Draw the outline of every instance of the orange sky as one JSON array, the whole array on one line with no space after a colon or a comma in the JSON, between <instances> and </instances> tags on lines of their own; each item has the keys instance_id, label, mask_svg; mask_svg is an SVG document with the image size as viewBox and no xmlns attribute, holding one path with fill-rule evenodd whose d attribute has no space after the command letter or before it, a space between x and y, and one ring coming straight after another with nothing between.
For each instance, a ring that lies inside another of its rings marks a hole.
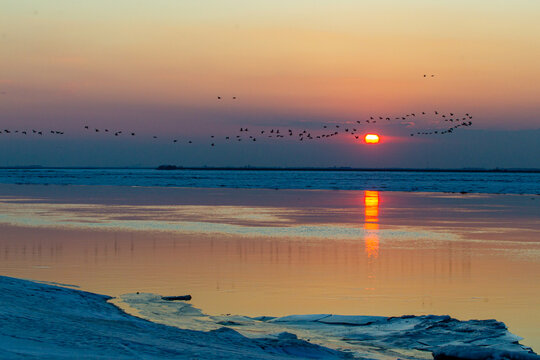
<instances>
[{"instance_id":1,"label":"orange sky","mask_svg":"<svg viewBox=\"0 0 540 360\"><path fill-rule=\"evenodd\" d=\"M489 126L489 116L498 112L517 113L516 119L524 128L533 125L525 114L537 110L535 103L540 89L540 46L537 40L540 26L536 21L540 6L532 1L502 2L481 1L463 2L402 1L362 2L298 1L281 5L265 0L254 6L245 1L229 1L224 5L214 1L177 3L177 1L161 1L135 4L120 1L114 6L101 0L87 5L68 2L9 1L3 7L1 18L2 66L1 85L6 92L3 106L33 103L58 103L63 100L109 102L145 102L159 104L214 106L215 94L235 94L244 99L243 106L265 109L277 108L299 112L320 112L347 117L371 112L384 113L405 111L418 107L476 108L485 114L485 125ZM423 73L436 74L436 79L423 79Z\"/></svg>"},{"instance_id":2,"label":"orange sky","mask_svg":"<svg viewBox=\"0 0 540 360\"><path fill-rule=\"evenodd\" d=\"M468 112L475 114L475 129L520 130L538 128L540 81L539 3L532 1L443 1L413 0L405 2L396 0L372 1L297 1L284 3L273 1L183 1L163 0L148 2L116 1L112 4L101 0L85 3L60 0L44 1L3 1L0 17L0 109L3 115L2 126L45 124L80 127L80 121L113 122L118 126L137 125L139 130L158 129L165 133L176 127L188 132L198 130L194 123L226 128L232 117L253 125L258 123L294 125L294 121L327 122L354 121L372 115L396 116L415 111ZM239 98L236 102L216 103L216 95ZM144 116L134 106L149 109ZM424 78L422 74L435 74L434 78Z\"/></svg>"}]
</instances>

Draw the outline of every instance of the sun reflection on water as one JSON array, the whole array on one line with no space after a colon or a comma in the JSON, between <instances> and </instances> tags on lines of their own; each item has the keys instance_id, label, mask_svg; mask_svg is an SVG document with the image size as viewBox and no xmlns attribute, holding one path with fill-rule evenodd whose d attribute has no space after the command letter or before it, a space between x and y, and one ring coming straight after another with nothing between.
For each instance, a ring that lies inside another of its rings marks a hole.
<instances>
[{"instance_id":1,"label":"sun reflection on water","mask_svg":"<svg viewBox=\"0 0 540 360\"><path fill-rule=\"evenodd\" d=\"M379 254L379 239L378 235L379 223L379 191L365 191L364 196L364 213L365 217L364 228L366 230L365 241L365 251L369 259L370 258L377 258Z\"/></svg>"}]
</instances>

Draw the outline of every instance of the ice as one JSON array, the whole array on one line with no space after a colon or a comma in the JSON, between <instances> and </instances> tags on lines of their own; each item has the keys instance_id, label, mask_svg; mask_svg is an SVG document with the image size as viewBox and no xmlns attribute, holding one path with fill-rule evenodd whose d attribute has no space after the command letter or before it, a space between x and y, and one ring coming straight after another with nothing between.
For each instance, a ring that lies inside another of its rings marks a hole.
<instances>
[{"instance_id":1,"label":"ice","mask_svg":"<svg viewBox=\"0 0 540 360\"><path fill-rule=\"evenodd\" d=\"M298 189L361 190L431 192L447 192L527 194L540 194L540 174L536 172L454 172L436 171L432 172L402 171L301 171L257 171L196 170L164 171L145 169L45 169L0 169L0 183L7 184L87 185L137 186L152 187L256 188L269 189Z\"/></svg>"},{"instance_id":2,"label":"ice","mask_svg":"<svg viewBox=\"0 0 540 360\"><path fill-rule=\"evenodd\" d=\"M355 354L365 356L388 355L388 351L399 351L403 354L407 350L429 351L438 359L540 359L532 350L519 344L520 337L509 333L504 323L493 320L478 320L460 321L447 316L437 316L433 315L392 317L366 316L341 316L337 315L325 316L289 316L268 320L273 323L290 324L290 329L309 329L312 333L322 337L339 339L348 344L341 347L354 350L354 344L361 345L362 351ZM367 347L373 347L372 354L364 352Z\"/></svg>"},{"instance_id":3,"label":"ice","mask_svg":"<svg viewBox=\"0 0 540 360\"><path fill-rule=\"evenodd\" d=\"M459 359L478 360L534 360L539 359L537 355L526 353L510 350L496 350L489 348L485 348L474 346L453 346L449 345L441 348L434 352L434 360L455 360Z\"/></svg>"},{"instance_id":4,"label":"ice","mask_svg":"<svg viewBox=\"0 0 540 360\"><path fill-rule=\"evenodd\" d=\"M334 358L344 358L346 354L298 339L294 336L282 336L263 338L248 338L229 328L221 328L208 332L186 330L154 323L126 314L113 305L106 302L110 297L59 287L0 276L0 358L5 359L159 359L167 358L184 359L204 359L229 358L233 359Z\"/></svg>"},{"instance_id":5,"label":"ice","mask_svg":"<svg viewBox=\"0 0 540 360\"><path fill-rule=\"evenodd\" d=\"M309 322L315 322L328 317L332 315L328 314L311 314L309 315L291 315L272 319L271 322L292 322L296 323Z\"/></svg>"},{"instance_id":6,"label":"ice","mask_svg":"<svg viewBox=\"0 0 540 360\"><path fill-rule=\"evenodd\" d=\"M299 337L324 346L347 351L359 358L386 359L432 359L434 354L441 354L441 359L452 354L452 349L459 349L461 356L469 350L473 354L488 354L494 358L517 359L540 359L528 348L519 344L521 338L509 332L504 323L493 320L477 320L461 321L446 315L434 315L390 317L376 316L352 316L325 314L291 315L280 317L261 316L251 317L235 315L229 316L210 316L192 309L192 305L165 302L156 295L138 295L130 294L122 296L122 300L128 305L150 320L169 325L206 330L226 325L249 337L277 334L294 334ZM174 316L186 313L190 316Z\"/></svg>"},{"instance_id":7,"label":"ice","mask_svg":"<svg viewBox=\"0 0 540 360\"><path fill-rule=\"evenodd\" d=\"M134 359L188 358L209 359L221 358L242 359L273 359L296 358L333 359L351 357L369 359L493 359L540 360L532 350L519 344L520 338L510 333L504 324L495 320L478 320L460 321L447 316L430 315L393 317L371 316L351 316L324 314L250 317L238 315L209 316L188 303L164 301L159 295L146 293L124 295L115 301L137 316L129 315L110 303L111 297L51 285L0 276L0 359L38 358L43 359L69 359L73 358L94 359Z\"/></svg>"}]
</instances>

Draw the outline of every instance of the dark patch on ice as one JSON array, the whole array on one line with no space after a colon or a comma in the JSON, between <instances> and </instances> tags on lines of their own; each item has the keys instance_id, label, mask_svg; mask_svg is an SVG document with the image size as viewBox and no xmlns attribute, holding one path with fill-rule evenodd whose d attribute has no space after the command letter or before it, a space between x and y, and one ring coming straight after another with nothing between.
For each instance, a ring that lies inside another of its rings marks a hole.
<instances>
[{"instance_id":1,"label":"dark patch on ice","mask_svg":"<svg viewBox=\"0 0 540 360\"><path fill-rule=\"evenodd\" d=\"M171 301L189 301L193 298L192 297L191 295L182 295L180 296L162 296L161 298L162 300Z\"/></svg>"}]
</instances>

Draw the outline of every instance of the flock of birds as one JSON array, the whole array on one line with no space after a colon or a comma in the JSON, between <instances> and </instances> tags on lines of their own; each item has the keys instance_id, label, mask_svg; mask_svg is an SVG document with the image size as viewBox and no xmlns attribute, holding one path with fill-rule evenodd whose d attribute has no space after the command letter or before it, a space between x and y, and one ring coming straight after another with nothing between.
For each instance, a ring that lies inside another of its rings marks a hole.
<instances>
[{"instance_id":1,"label":"flock of birds","mask_svg":"<svg viewBox=\"0 0 540 360\"><path fill-rule=\"evenodd\" d=\"M363 140L363 134L381 126L396 124L407 127L408 129L419 128L416 122L426 122L437 128L428 130L417 130L409 133L410 136L435 135L451 134L458 128L472 126L473 116L468 113L463 114L451 113L443 114L438 111L428 112L422 111L417 113L413 112L399 116L371 116L365 119L352 122L324 124L319 128L302 129L284 128L277 127L264 129L259 127L252 129L248 127L241 127L234 133L227 136L220 135L221 140L230 141L249 141L254 142L264 139L283 139L287 138L302 142L308 141L329 139L340 135L351 136L356 140ZM96 133L104 134L114 137L121 137L150 136L147 134L139 134L132 130L113 130L109 128L98 128L84 125L83 130L86 134ZM56 129L46 131L35 129L26 130L6 129L0 129L0 134L17 134L25 136L35 135L40 136L48 135L61 136L66 132ZM172 138L168 137L168 141L175 143L184 142L192 145L196 140L184 138ZM207 143L212 147L216 146L217 135L208 134ZM150 135L154 141L162 138L157 135ZM221 96L217 96L219 101L225 98ZM231 99L236 100L235 95Z\"/></svg>"},{"instance_id":2,"label":"flock of birds","mask_svg":"<svg viewBox=\"0 0 540 360\"><path fill-rule=\"evenodd\" d=\"M364 127L372 128L381 126L371 124L393 124L397 121L399 125L409 128L418 128L417 121L427 122L436 127L436 129L409 132L409 136L440 135L450 134L460 127L471 127L473 116L468 113L461 115L452 113L442 114L437 111L430 113L423 111L418 113L410 113L400 116L370 116L369 119L358 120L354 122L325 124L320 129L305 129L277 128L263 129L259 128L251 130L247 127L241 127L237 133L224 137L224 141L248 141L255 142L259 139L266 138L281 139L288 138L300 141L322 140L341 135L353 136L356 140L361 139L363 133L370 130ZM24 136L31 135L41 136L48 135L64 135L66 132L57 129L41 130L34 129L28 130L6 129L0 129L0 135L20 134ZM95 128L85 124L83 129L87 132L107 134L116 137L126 136L131 137L137 136L136 131L114 130L106 128ZM237 100L237 96L217 96L218 102L227 99ZM209 135L209 145L215 147L216 135ZM434 78L435 74L423 74L424 78ZM194 144L194 139L183 139L188 144ZM173 138L172 143L180 143L180 138ZM152 139L157 140L158 136L152 134Z\"/></svg>"},{"instance_id":3,"label":"flock of birds","mask_svg":"<svg viewBox=\"0 0 540 360\"><path fill-rule=\"evenodd\" d=\"M458 128L472 126L473 116L468 113L462 114L453 113L443 114L436 110L432 112L409 113L399 116L371 116L365 119L352 122L325 124L320 128L301 129L281 128L271 128L263 129L259 127L251 130L247 127L241 127L237 133L223 137L225 141L248 141L255 142L259 139L282 139L287 138L299 141L324 140L340 135L351 136L356 140L363 140L363 134L383 125L397 125L417 130L410 132L409 136L436 135L452 134ZM64 135L65 131L54 129L43 130L39 129L22 130L18 129L0 129L0 135L16 135L29 136L33 135L40 136L48 135L59 136ZM135 131L117 130L106 128L98 128L84 125L84 131L88 133L99 133L117 137L134 137L139 135ZM193 145L194 139L169 138L167 139L173 143L185 142ZM214 147L217 139L216 135L207 135L210 146ZM237 100L237 96L220 96L216 100L221 101L228 99ZM432 128L427 130L421 126L419 122L429 124ZM434 78L435 74L423 74L423 78ZM152 139L157 140L158 135L151 135Z\"/></svg>"}]
</instances>

